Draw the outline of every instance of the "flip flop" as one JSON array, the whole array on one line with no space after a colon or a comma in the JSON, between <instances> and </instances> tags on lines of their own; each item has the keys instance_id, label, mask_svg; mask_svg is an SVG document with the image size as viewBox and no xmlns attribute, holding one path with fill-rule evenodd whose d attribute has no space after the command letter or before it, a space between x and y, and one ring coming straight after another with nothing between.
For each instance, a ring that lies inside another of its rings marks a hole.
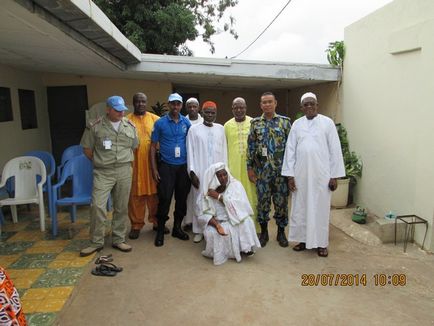
<instances>
[{"instance_id":1,"label":"flip flop","mask_svg":"<svg viewBox=\"0 0 434 326\"><path fill-rule=\"evenodd\" d=\"M99 257L95 260L95 264L101 264L108 263L113 261L112 254L108 254L110 255L104 255Z\"/></svg>"},{"instance_id":2,"label":"flip flop","mask_svg":"<svg viewBox=\"0 0 434 326\"><path fill-rule=\"evenodd\" d=\"M123 268L121 267L119 267L112 263L104 263L100 265L100 268L106 270L113 272L114 272L118 273L123 271Z\"/></svg>"},{"instance_id":3,"label":"flip flop","mask_svg":"<svg viewBox=\"0 0 434 326\"><path fill-rule=\"evenodd\" d=\"M92 268L91 274L97 276L108 276L112 277L117 275L117 272L109 270L110 269L105 268L101 268L101 265L93 269Z\"/></svg>"}]
</instances>

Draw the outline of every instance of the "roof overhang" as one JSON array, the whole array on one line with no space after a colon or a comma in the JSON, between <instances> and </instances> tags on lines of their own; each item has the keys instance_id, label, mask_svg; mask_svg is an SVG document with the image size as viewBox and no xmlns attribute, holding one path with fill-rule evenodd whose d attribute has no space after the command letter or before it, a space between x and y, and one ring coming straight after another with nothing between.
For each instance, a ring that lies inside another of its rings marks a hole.
<instances>
[{"instance_id":1,"label":"roof overhang","mask_svg":"<svg viewBox=\"0 0 434 326\"><path fill-rule=\"evenodd\" d=\"M169 81L176 86L205 88L263 88L265 84L270 89L288 89L339 80L339 70L328 65L324 65L206 58L143 54L121 33L92 1L68 0L3 0L0 5L0 63L28 70L57 73L102 76L103 77Z\"/></svg>"}]
</instances>

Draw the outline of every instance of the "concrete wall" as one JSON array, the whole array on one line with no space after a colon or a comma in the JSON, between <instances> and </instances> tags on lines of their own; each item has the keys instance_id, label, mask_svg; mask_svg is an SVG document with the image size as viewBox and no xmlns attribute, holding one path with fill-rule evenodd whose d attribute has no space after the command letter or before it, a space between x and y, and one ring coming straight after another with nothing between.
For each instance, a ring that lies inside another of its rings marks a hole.
<instances>
[{"instance_id":1,"label":"concrete wall","mask_svg":"<svg viewBox=\"0 0 434 326\"><path fill-rule=\"evenodd\" d=\"M57 74L48 73L43 75L43 81L45 86L63 86L86 85L87 89L89 108L100 102L105 102L108 96L118 95L123 97L128 105L132 105L132 97L137 92L144 92L148 97L148 106L154 105L157 101L161 102L167 102L167 96L171 93L172 89L171 83L167 82L150 81L133 79L119 79L88 76Z\"/></svg>"},{"instance_id":2,"label":"concrete wall","mask_svg":"<svg viewBox=\"0 0 434 326\"><path fill-rule=\"evenodd\" d=\"M367 208L373 213L381 217L390 210L398 214L416 214L430 221L425 247L434 252L433 230L434 200L434 112L433 108L434 98L433 88L434 84L434 0L396 0L385 7L346 28L345 32L346 56L344 66L343 91L343 123L347 127L351 148L361 155L364 162L363 176L356 188L356 201ZM423 226L418 226L415 233L415 240L421 245L425 231Z\"/></svg>"},{"instance_id":3,"label":"concrete wall","mask_svg":"<svg viewBox=\"0 0 434 326\"><path fill-rule=\"evenodd\" d=\"M317 97L319 105L319 113L327 116L333 119L337 123L341 122L341 98L337 96L338 87L336 82L330 82L332 83L327 83L315 85L314 86L297 88L290 91L289 96L289 107L290 109L289 114L292 120L300 110L300 100L302 95L307 92L313 92Z\"/></svg>"},{"instance_id":4,"label":"concrete wall","mask_svg":"<svg viewBox=\"0 0 434 326\"><path fill-rule=\"evenodd\" d=\"M13 121L5 122L0 122L0 168L2 169L5 163L14 157L22 155L25 151L34 150L51 150L51 145L49 127L49 122L47 108L46 90L42 81L40 74L36 73L28 72L2 65L0 65L0 87L5 87L10 88L13 114ZM23 130L21 126L21 120L18 93L18 89L35 90L35 95L36 111L38 128Z\"/></svg>"}]
</instances>

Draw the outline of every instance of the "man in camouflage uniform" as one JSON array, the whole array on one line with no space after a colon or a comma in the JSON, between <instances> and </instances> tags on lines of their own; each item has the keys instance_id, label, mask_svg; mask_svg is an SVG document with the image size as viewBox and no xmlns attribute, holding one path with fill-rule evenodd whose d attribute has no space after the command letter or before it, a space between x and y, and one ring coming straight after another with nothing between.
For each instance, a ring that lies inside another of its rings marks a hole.
<instances>
[{"instance_id":1,"label":"man in camouflage uniform","mask_svg":"<svg viewBox=\"0 0 434 326\"><path fill-rule=\"evenodd\" d=\"M107 99L107 115L96 120L87 127L81 141L86 156L93 162L94 170L90 225L90 246L81 250L80 256L87 256L102 249L104 244L106 213L106 205L111 192L113 196L112 247L124 252L131 252L131 246L125 243L125 236L127 231L128 209L128 203L132 178L132 163L134 158L133 151L139 143L135 127L128 119L124 118L124 112L128 110L121 96L112 96Z\"/></svg>"},{"instance_id":2,"label":"man in camouflage uniform","mask_svg":"<svg viewBox=\"0 0 434 326\"><path fill-rule=\"evenodd\" d=\"M276 110L277 102L273 93L267 92L262 94L260 104L263 114L259 117L252 119L248 141L247 165L249 180L256 184L258 201L258 219L261 229L261 233L259 239L263 248L269 240L268 231L268 225L270 208L272 198L275 212L274 217L278 227L277 240L282 247L287 247L288 243L285 233L285 228L288 223L288 199L289 193L288 189L287 178L281 175L281 171L286 142L290 129L290 122L289 118L276 114Z\"/></svg>"}]
</instances>

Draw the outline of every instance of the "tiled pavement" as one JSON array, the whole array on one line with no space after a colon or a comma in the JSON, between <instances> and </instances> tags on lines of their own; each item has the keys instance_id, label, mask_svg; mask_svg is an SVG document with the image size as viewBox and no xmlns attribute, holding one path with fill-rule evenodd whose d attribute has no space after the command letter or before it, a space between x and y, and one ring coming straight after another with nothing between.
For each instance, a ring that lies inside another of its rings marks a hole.
<instances>
[{"instance_id":1,"label":"tiled pavement","mask_svg":"<svg viewBox=\"0 0 434 326\"><path fill-rule=\"evenodd\" d=\"M82 258L78 253L88 242L88 208L79 209L77 221L74 225L70 222L68 213L58 212L59 224L59 235L54 239L49 229L45 232L40 232L38 213L37 209L28 210L24 205L18 212L18 224L12 224L9 214L5 214L6 222L2 229L0 240L0 266L4 267L9 274L19 292L26 318L29 325L51 325L56 320L56 315L63 307L83 273L85 266L94 259L94 255ZM49 225L49 217L45 223Z\"/></svg>"}]
</instances>

